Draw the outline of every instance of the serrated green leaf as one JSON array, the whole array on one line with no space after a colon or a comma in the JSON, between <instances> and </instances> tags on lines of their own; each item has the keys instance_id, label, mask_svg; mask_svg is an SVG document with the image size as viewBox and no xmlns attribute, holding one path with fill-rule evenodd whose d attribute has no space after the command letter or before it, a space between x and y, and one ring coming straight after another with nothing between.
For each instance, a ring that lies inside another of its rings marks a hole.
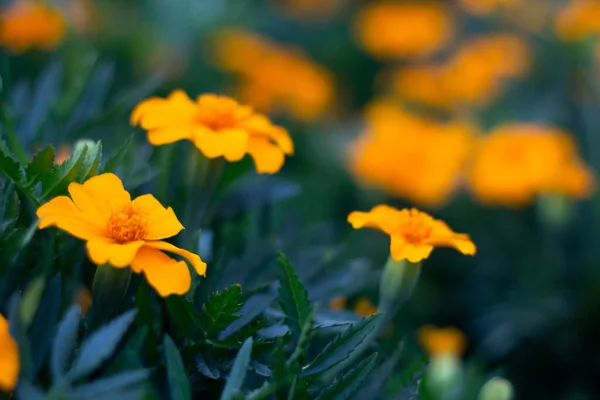
<instances>
[{"instance_id":1,"label":"serrated green leaf","mask_svg":"<svg viewBox=\"0 0 600 400\"><path fill-rule=\"evenodd\" d=\"M117 152L111 157L107 161L103 169L103 172L112 172L112 173L116 172L121 163L123 158L129 149L133 140L134 135L132 133L126 140L119 148Z\"/></svg>"},{"instance_id":2,"label":"serrated green leaf","mask_svg":"<svg viewBox=\"0 0 600 400\"><path fill-rule=\"evenodd\" d=\"M163 342L164 348L169 388L172 400L187 400L191 399L191 390L189 382L181 356L177 347L169 335L165 334Z\"/></svg>"},{"instance_id":3,"label":"serrated green leaf","mask_svg":"<svg viewBox=\"0 0 600 400\"><path fill-rule=\"evenodd\" d=\"M67 365L76 342L78 330L81 314L79 306L75 305L70 308L61 321L54 337L50 361L51 373L55 382L62 378L66 370Z\"/></svg>"},{"instance_id":4,"label":"serrated green leaf","mask_svg":"<svg viewBox=\"0 0 600 400\"><path fill-rule=\"evenodd\" d=\"M91 141L76 143L75 152L78 148L78 146L85 146L87 149L84 159L84 162L78 175L78 181L82 182L98 174L100 167L101 160L102 154L102 144L100 141L95 143Z\"/></svg>"},{"instance_id":5,"label":"serrated green leaf","mask_svg":"<svg viewBox=\"0 0 600 400\"><path fill-rule=\"evenodd\" d=\"M355 390L359 387L362 382L368 375L372 369L376 360L378 353L373 353L345 374L337 378L318 395L317 400L344 400L349 398Z\"/></svg>"},{"instance_id":6,"label":"serrated green leaf","mask_svg":"<svg viewBox=\"0 0 600 400\"><path fill-rule=\"evenodd\" d=\"M104 395L108 395L113 392L121 391L127 389L132 389L132 386L136 386L145 381L146 381L149 376L149 370L143 369L142 370L128 371L106 378L98 379L88 384L77 386L71 390L70 395L76 397L80 396L85 398L94 399L98 396Z\"/></svg>"},{"instance_id":7,"label":"serrated green leaf","mask_svg":"<svg viewBox=\"0 0 600 400\"><path fill-rule=\"evenodd\" d=\"M240 285L232 285L219 292L213 293L202 307L201 322L201 326L206 335L210 337L219 333L230 324L239 318L238 312L242 306L242 291Z\"/></svg>"},{"instance_id":8,"label":"serrated green leaf","mask_svg":"<svg viewBox=\"0 0 600 400\"><path fill-rule=\"evenodd\" d=\"M46 198L53 197L65 191L69 183L76 181L82 168L85 164L86 156L88 149L87 147L83 147L76 150L64 163L59 166L56 166L49 174L45 174L42 178L42 191L41 198Z\"/></svg>"},{"instance_id":9,"label":"serrated green leaf","mask_svg":"<svg viewBox=\"0 0 600 400\"><path fill-rule=\"evenodd\" d=\"M279 290L280 304L286 316L286 322L291 332L293 339L298 342L303 327L310 313L310 307L307 292L295 273L292 266L284 255L280 253L278 258L280 287Z\"/></svg>"},{"instance_id":10,"label":"serrated green leaf","mask_svg":"<svg viewBox=\"0 0 600 400\"><path fill-rule=\"evenodd\" d=\"M238 393L244 382L251 356L252 351L253 341L250 336L243 344L237 355L223 391L220 400L230 400L234 399L235 394Z\"/></svg>"},{"instance_id":11,"label":"serrated green leaf","mask_svg":"<svg viewBox=\"0 0 600 400\"><path fill-rule=\"evenodd\" d=\"M303 375L311 375L322 372L328 369L349 357L356 348L369 334L376 326L380 315L380 314L376 314L363 319L349 326L346 330L335 337L315 358L310 364L303 368Z\"/></svg>"},{"instance_id":12,"label":"serrated green leaf","mask_svg":"<svg viewBox=\"0 0 600 400\"><path fill-rule=\"evenodd\" d=\"M0 149L0 172L3 172L7 177L20 186L25 183L21 166L17 161Z\"/></svg>"},{"instance_id":13,"label":"serrated green leaf","mask_svg":"<svg viewBox=\"0 0 600 400\"><path fill-rule=\"evenodd\" d=\"M311 308L311 309L302 329L301 333L295 348L292 354L288 360L287 364L291 371L295 373L300 373L300 366L306 354L310 340L311 340L313 331L312 330L314 321L315 307Z\"/></svg>"},{"instance_id":14,"label":"serrated green leaf","mask_svg":"<svg viewBox=\"0 0 600 400\"><path fill-rule=\"evenodd\" d=\"M45 148L39 152L34 156L32 160L26 168L26 173L27 185L31 186L38 182L45 174L50 174L54 167L55 155L54 147L51 145Z\"/></svg>"},{"instance_id":15,"label":"serrated green leaf","mask_svg":"<svg viewBox=\"0 0 600 400\"><path fill-rule=\"evenodd\" d=\"M83 344L81 350L67 375L68 378L72 381L88 375L100 366L104 361L110 357L132 322L137 310L130 310L99 329L87 340Z\"/></svg>"}]
</instances>

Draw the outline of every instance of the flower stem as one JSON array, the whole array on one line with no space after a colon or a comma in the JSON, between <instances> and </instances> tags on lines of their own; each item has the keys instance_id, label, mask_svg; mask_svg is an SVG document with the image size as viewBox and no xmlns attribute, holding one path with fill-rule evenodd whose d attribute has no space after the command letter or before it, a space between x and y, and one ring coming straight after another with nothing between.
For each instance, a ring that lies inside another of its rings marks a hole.
<instances>
[{"instance_id":1,"label":"flower stem","mask_svg":"<svg viewBox=\"0 0 600 400\"><path fill-rule=\"evenodd\" d=\"M97 267L94 277L92 288L92 303L87 323L87 333L92 332L108 320L116 312L124 297L128 289L131 277L131 269L127 267L125 268L118 268L114 267L109 264L102 264Z\"/></svg>"}]
</instances>

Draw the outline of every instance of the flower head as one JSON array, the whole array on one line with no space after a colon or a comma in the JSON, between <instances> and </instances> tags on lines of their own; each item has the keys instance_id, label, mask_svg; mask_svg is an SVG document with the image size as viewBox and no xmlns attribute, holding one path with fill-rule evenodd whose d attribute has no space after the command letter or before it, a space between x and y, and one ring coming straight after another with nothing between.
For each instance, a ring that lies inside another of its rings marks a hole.
<instances>
[{"instance_id":1,"label":"flower head","mask_svg":"<svg viewBox=\"0 0 600 400\"><path fill-rule=\"evenodd\" d=\"M365 297L361 297L354 305L354 309L355 313L362 317L367 317L377 313L378 309L369 299Z\"/></svg>"},{"instance_id":2,"label":"flower head","mask_svg":"<svg viewBox=\"0 0 600 400\"><path fill-rule=\"evenodd\" d=\"M467 343L465 335L459 330L453 327L445 328L438 328L428 325L419 329L418 336L421 345L430 356L433 357L443 355L461 356L464 351Z\"/></svg>"},{"instance_id":3,"label":"flower head","mask_svg":"<svg viewBox=\"0 0 600 400\"><path fill-rule=\"evenodd\" d=\"M58 46L61 42L64 36L66 28L63 18L59 11L42 2L25 0L17 0L7 9L2 11L0 18L0 43L9 50L14 53L21 53L32 48L39 48L45 50L51 50Z\"/></svg>"},{"instance_id":4,"label":"flower head","mask_svg":"<svg viewBox=\"0 0 600 400\"><path fill-rule=\"evenodd\" d=\"M592 35L596 35L600 33L600 2L593 0L572 0L558 13L555 24L555 29L558 36L565 41L578 41Z\"/></svg>"},{"instance_id":5,"label":"flower head","mask_svg":"<svg viewBox=\"0 0 600 400\"><path fill-rule=\"evenodd\" d=\"M9 331L9 326L7 320L0 314L0 390L7 391L11 391L15 388L18 378L20 367L20 362L18 346L16 341L11 335Z\"/></svg>"},{"instance_id":6,"label":"flower head","mask_svg":"<svg viewBox=\"0 0 600 400\"><path fill-rule=\"evenodd\" d=\"M354 211L348 216L348 220L356 230L364 227L378 229L391 236L390 252L394 260L400 261L405 259L412 263L417 263L429 256L434 247L452 247L467 255L474 255L477 249L468 235L455 233L443 221L434 219L429 215L416 209L404 209L400 210L386 205L378 205L368 212Z\"/></svg>"},{"instance_id":7,"label":"flower head","mask_svg":"<svg viewBox=\"0 0 600 400\"><path fill-rule=\"evenodd\" d=\"M293 154L293 144L286 130L273 124L263 115L254 112L252 108L241 105L228 97L209 94L199 96L194 103L183 91L178 90L173 92L165 99L154 97L140 103L132 112L131 123L138 124L147 131L148 139L153 145L162 145L186 139L192 141L199 150L208 158L224 157L227 161L238 161L248 154L253 157L258 173L276 173L282 166L286 155Z\"/></svg>"},{"instance_id":8,"label":"flower head","mask_svg":"<svg viewBox=\"0 0 600 400\"><path fill-rule=\"evenodd\" d=\"M574 141L568 134L557 129L534 124L505 124L496 128L479 143L470 163L467 178L470 189L477 199L483 203L512 206L523 206L531 202L538 194L556 193L575 198L582 198L590 195L594 186L594 175L578 156Z\"/></svg>"},{"instance_id":9,"label":"flower head","mask_svg":"<svg viewBox=\"0 0 600 400\"><path fill-rule=\"evenodd\" d=\"M183 227L170 207L166 209L150 194L140 196L132 200L119 178L112 173L105 173L91 178L82 184L71 183L68 188L70 196L58 196L37 209L40 229L55 226L80 239L85 240L89 259L98 265L109 264L117 269L130 266L135 273L144 273L149 283L162 296L187 293L191 284L191 277L186 263L169 257L163 251L171 252L185 258L199 275L205 275L206 265L199 256L161 240L176 235Z\"/></svg>"},{"instance_id":10,"label":"flower head","mask_svg":"<svg viewBox=\"0 0 600 400\"><path fill-rule=\"evenodd\" d=\"M377 1L368 4L359 11L356 20L356 33L363 47L370 53L379 58L397 58L429 55L442 47L453 36L454 28L449 10L441 2L427 1L409 1L405 2L391 1Z\"/></svg>"}]
</instances>

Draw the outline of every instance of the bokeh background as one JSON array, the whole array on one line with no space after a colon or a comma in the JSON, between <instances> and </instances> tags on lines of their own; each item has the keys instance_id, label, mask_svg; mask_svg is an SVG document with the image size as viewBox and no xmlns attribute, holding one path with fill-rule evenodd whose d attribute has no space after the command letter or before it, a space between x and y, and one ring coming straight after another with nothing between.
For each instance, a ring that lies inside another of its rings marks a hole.
<instances>
[{"instance_id":1,"label":"bokeh background","mask_svg":"<svg viewBox=\"0 0 600 400\"><path fill-rule=\"evenodd\" d=\"M162 202L177 202L177 179L186 179L190 164L173 153L150 148L142 132L131 127L128 114L139 100L153 94L163 96L180 87L192 97L204 93L225 94L257 108L288 129L295 143L295 153L274 177L255 176L249 160L227 165L221 185L223 194L200 239L205 259L222 265L214 277L223 284L237 282L251 292L276 275L273 261L278 248L286 251L312 296L322 307L369 314L377 300L379 274L390 250L386 235L371 230L353 231L346 221L347 213L381 204L420 208L447 222L455 231L469 233L479 249L473 258L438 248L426 262L415 294L402 309L384 340L392 349L402 339L418 352L415 333L421 325L456 326L466 334L469 343L465 357L474 370L499 373L514 383L518 399L592 399L600 395L600 230L600 199L595 192L595 173L600 167L600 42L600 2L592 0L462 0L446 1L396 0L374 1L342 0L135 0L130 1L46 0L54 15L21 20L48 41L40 48L22 48L9 24L16 2L2 1L1 27L4 121L15 122L21 142L29 151L50 143L68 153L78 139L101 139L106 149L116 149L133 133L136 151L126 162L124 181L156 192ZM173 178L150 182L160 168L171 168ZM205 207L199 192L197 207ZM193 219L194 207L184 218Z\"/></svg>"}]
</instances>

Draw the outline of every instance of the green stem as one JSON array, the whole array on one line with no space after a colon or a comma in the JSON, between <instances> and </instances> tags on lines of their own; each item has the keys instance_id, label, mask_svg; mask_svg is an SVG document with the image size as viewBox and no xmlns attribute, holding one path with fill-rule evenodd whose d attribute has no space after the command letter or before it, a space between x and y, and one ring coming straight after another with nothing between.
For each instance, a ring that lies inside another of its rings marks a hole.
<instances>
[{"instance_id":1,"label":"green stem","mask_svg":"<svg viewBox=\"0 0 600 400\"><path fill-rule=\"evenodd\" d=\"M88 323L87 328L88 332L92 332L101 325L109 320L112 315L116 312L126 294L131 278L131 270L129 267L121 268L116 268L109 264L102 264L97 267L92 287L92 304L88 318Z\"/></svg>"}]
</instances>

